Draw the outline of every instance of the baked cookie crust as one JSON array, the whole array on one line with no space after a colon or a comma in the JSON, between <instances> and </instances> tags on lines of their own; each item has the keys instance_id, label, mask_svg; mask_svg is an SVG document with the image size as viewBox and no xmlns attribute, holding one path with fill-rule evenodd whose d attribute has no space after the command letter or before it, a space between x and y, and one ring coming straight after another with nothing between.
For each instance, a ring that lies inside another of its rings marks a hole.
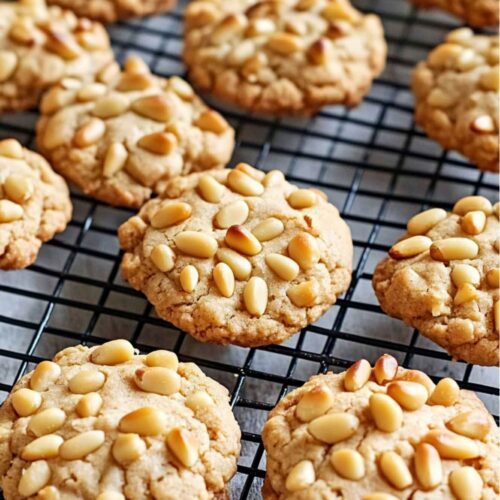
<instances>
[{"instance_id":1,"label":"baked cookie crust","mask_svg":"<svg viewBox=\"0 0 500 500\"><path fill-rule=\"evenodd\" d=\"M461 28L452 32L448 35L444 44L440 45L431 52L427 60L418 64L413 74L412 87L415 97L415 120L425 131L428 136L441 144L443 148L459 151L481 170L498 172L499 168L499 141L498 137L499 111L499 57L498 36L476 35L468 28Z\"/></svg>"},{"instance_id":2,"label":"baked cookie crust","mask_svg":"<svg viewBox=\"0 0 500 500\"><path fill-rule=\"evenodd\" d=\"M377 265L373 278L373 287L384 312L402 320L444 348L454 358L481 365L499 365L499 328L500 324L499 281L499 204L492 205L487 199L480 196L471 196L458 200L451 214L442 209L430 209L415 216L409 221L406 234L391 249L388 256Z\"/></svg>"},{"instance_id":3,"label":"baked cookie crust","mask_svg":"<svg viewBox=\"0 0 500 500\"><path fill-rule=\"evenodd\" d=\"M372 370L367 360L360 360L345 372L339 374L329 373L312 377L306 384L287 395L270 413L262 435L267 454L267 468L263 496L265 500L304 499L348 499L371 500L422 499L449 500L477 498L488 499L497 498L500 492L497 471L499 460L499 430L490 414L473 392L461 390L453 379L442 379L436 386L423 372L398 368L396 360L387 354L379 358Z\"/></svg>"},{"instance_id":4,"label":"baked cookie crust","mask_svg":"<svg viewBox=\"0 0 500 500\"><path fill-rule=\"evenodd\" d=\"M108 36L103 26L84 18L77 18L71 11L63 10L58 7L46 7L44 0L22 0L18 2L2 2L0 6L0 89L0 112L25 110L33 107L37 104L42 93L50 86L67 77L88 81L93 79L96 73L113 60L113 55Z\"/></svg>"},{"instance_id":5,"label":"baked cookie crust","mask_svg":"<svg viewBox=\"0 0 500 500\"><path fill-rule=\"evenodd\" d=\"M475 27L498 26L499 20L499 8L500 4L498 0L411 0L415 5L422 8L438 8L446 11L460 18L470 25Z\"/></svg>"},{"instance_id":6,"label":"baked cookie crust","mask_svg":"<svg viewBox=\"0 0 500 500\"><path fill-rule=\"evenodd\" d=\"M222 168L230 159L234 145L234 131L220 114L206 106L195 94L190 85L179 77L163 78L154 76L140 59L133 57L127 60L121 73L115 65L108 66L98 76L98 81L85 85L63 81L44 96L41 105L41 116L37 124L37 139L40 150L51 162L56 170L88 194L111 205L139 207L158 189L159 184L173 177L207 169Z\"/></svg>"},{"instance_id":7,"label":"baked cookie crust","mask_svg":"<svg viewBox=\"0 0 500 500\"><path fill-rule=\"evenodd\" d=\"M50 5L57 5L63 8L72 10L75 14L97 20L102 22L109 23L122 19L133 17L139 17L157 14L174 8L176 4L176 0L47 0Z\"/></svg>"},{"instance_id":8,"label":"baked cookie crust","mask_svg":"<svg viewBox=\"0 0 500 500\"><path fill-rule=\"evenodd\" d=\"M72 207L67 186L64 180L54 172L43 157L25 148L15 139L0 140L0 268L5 270L25 268L34 262L43 243L53 238L55 234L64 230L71 217Z\"/></svg>"},{"instance_id":9,"label":"baked cookie crust","mask_svg":"<svg viewBox=\"0 0 500 500\"><path fill-rule=\"evenodd\" d=\"M235 0L230 2L197 0L189 4L185 13L185 30L184 61L188 67L190 79L195 86L224 100L250 110L272 114L314 114L323 106L331 104L357 105L368 91L374 78L383 71L386 55L386 45L380 20L376 15L364 15L353 8L347 0L336 1L324 0L292 0L274 1Z\"/></svg>"},{"instance_id":10,"label":"baked cookie crust","mask_svg":"<svg viewBox=\"0 0 500 500\"><path fill-rule=\"evenodd\" d=\"M127 340L115 340L98 347L70 347L57 354L52 362L44 361L17 383L0 409L0 474L3 493L6 500L19 500L26 497L98 500L195 499L227 499L227 484L235 472L240 448L240 430L230 408L227 390L206 375L193 363L179 363L175 354L167 351L154 351L146 356L135 354L132 346Z\"/></svg>"},{"instance_id":11,"label":"baked cookie crust","mask_svg":"<svg viewBox=\"0 0 500 500\"><path fill-rule=\"evenodd\" d=\"M349 229L334 206L328 203L323 193L313 189L298 189L286 181L281 171L261 172L245 164L239 164L235 169L178 178L167 184L163 196L150 201L133 217L119 228L120 243L125 253L121 266L124 277L135 288L143 292L155 307L157 314L200 341L247 346L256 346L280 343L296 332L317 320L349 286L352 266L352 243Z\"/></svg>"}]
</instances>

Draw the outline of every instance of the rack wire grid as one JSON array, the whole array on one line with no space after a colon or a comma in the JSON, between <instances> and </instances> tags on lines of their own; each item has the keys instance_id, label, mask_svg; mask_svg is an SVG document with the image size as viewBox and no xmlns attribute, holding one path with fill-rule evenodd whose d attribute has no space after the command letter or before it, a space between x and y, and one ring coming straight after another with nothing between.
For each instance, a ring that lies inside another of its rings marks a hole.
<instances>
[{"instance_id":1,"label":"rack wire grid","mask_svg":"<svg viewBox=\"0 0 500 500\"><path fill-rule=\"evenodd\" d=\"M454 153L446 152L414 126L409 78L413 66L458 23L443 13L418 11L405 0L358 0L356 7L378 13L384 21L389 48L388 66L359 108L329 107L311 119L275 119L250 114L214 103L229 119L237 131L237 145L232 163L243 160L266 170L280 168L293 183L324 189L352 229L355 251L351 288L324 317L283 344L254 349L200 344L157 317L148 302L123 281L119 271L121 257L115 229L134 212L106 206L73 190L74 216L66 231L44 246L36 263L27 270L0 273L0 400L4 399L14 383L38 362L51 357L60 349L79 343L94 345L116 337L128 338L144 353L161 347L175 351L182 360L195 362L209 375L230 389L232 407L243 431L242 450L237 473L231 484L231 498L259 498L265 470L265 454L259 436L269 410L287 393L318 372L345 370L356 358L365 357L372 361L385 351L393 354L403 366L424 370L436 379L451 375L465 388L476 391L494 415L498 415L498 368L485 368L454 361L441 349L399 321L383 315L371 288L372 270L404 228L410 215L429 206L451 207L454 200L468 194L482 194L493 200L498 197L498 176L482 173ZM132 53L141 55L158 75L184 74L180 54L182 42L182 12L187 2L183 0L173 12L146 19L121 22L109 28L118 59ZM36 112L6 115L0 118L0 137L14 136L33 148Z\"/></svg>"}]
</instances>

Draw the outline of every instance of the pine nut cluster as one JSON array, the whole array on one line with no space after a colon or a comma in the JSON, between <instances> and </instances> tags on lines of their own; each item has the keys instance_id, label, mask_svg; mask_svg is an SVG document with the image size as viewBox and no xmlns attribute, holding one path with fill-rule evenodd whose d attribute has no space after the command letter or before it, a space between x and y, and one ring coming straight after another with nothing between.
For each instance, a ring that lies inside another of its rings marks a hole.
<instances>
[{"instance_id":1,"label":"pine nut cluster","mask_svg":"<svg viewBox=\"0 0 500 500\"><path fill-rule=\"evenodd\" d=\"M108 36L103 26L84 18L77 18L73 12L56 7L46 7L44 0L22 0L18 2L8 3L4 2L0 7L0 13L4 21L0 30L2 45L0 52L0 110L14 110L23 109L36 103L43 89L70 74L77 78L88 80L99 70L113 59ZM16 87L15 92L11 91L14 84Z\"/></svg>"},{"instance_id":2,"label":"pine nut cluster","mask_svg":"<svg viewBox=\"0 0 500 500\"><path fill-rule=\"evenodd\" d=\"M133 467L135 479L143 481L152 491L143 493L144 498L153 494L154 488L168 489L169 479L162 486L153 469L161 462L165 475L171 475L172 485L186 475L199 499L224 492L228 481L236 469L240 433L230 409L226 390L203 374L195 365L179 363L175 353L162 350L138 357L129 341L118 339L90 349L81 346L67 349L56 356L54 361L43 361L16 385L0 411L0 450L11 458L1 463L0 475L11 477L4 486L15 480L15 498L56 499L81 495L83 484L88 495L103 500L124 500L130 487L125 472ZM83 461L93 467L102 480L87 478L71 466L77 461ZM106 484L105 473L111 474L115 479ZM201 483L192 479L197 476L205 479Z\"/></svg>"},{"instance_id":3,"label":"pine nut cluster","mask_svg":"<svg viewBox=\"0 0 500 500\"><path fill-rule=\"evenodd\" d=\"M499 102L499 48L498 36L475 35L470 28L461 28L448 34L445 42L430 52L427 61L419 64L414 73L412 86L417 98L416 107L416 120L425 129L429 136L435 139L448 149L455 149L461 152L481 169L485 170L498 171L499 155L498 139L499 121L498 112Z\"/></svg>"},{"instance_id":4,"label":"pine nut cluster","mask_svg":"<svg viewBox=\"0 0 500 500\"><path fill-rule=\"evenodd\" d=\"M230 2L218 2L207 0L197 0L188 5L185 15L185 39L184 58L190 70L191 79L200 87L214 92L224 98L237 102L242 106L267 112L310 112L327 103L341 102L352 105L359 102L373 79L384 67L386 50L381 23L376 16L360 14L347 0L275 0L271 1L237 0ZM361 66L365 66L364 71L350 71ZM282 93L274 96L281 84Z\"/></svg>"},{"instance_id":5,"label":"pine nut cluster","mask_svg":"<svg viewBox=\"0 0 500 500\"><path fill-rule=\"evenodd\" d=\"M38 141L41 148L60 173L97 198L115 205L140 206L162 182L172 177L194 171L221 167L229 160L234 145L234 131L220 114L204 105L187 82L176 76L167 79L154 76L142 59L131 57L125 63L123 73L115 63L108 66L98 74L96 82L85 84L73 79L65 79L45 94L41 104L42 117L38 125Z\"/></svg>"},{"instance_id":6,"label":"pine nut cluster","mask_svg":"<svg viewBox=\"0 0 500 500\"><path fill-rule=\"evenodd\" d=\"M494 205L483 196L467 196L457 201L451 213L439 208L431 208L412 217L407 223L407 234L389 249L389 258L379 264L374 275L374 287L383 309L392 315L400 317L448 349L452 355L480 364L498 364L498 335L500 323L499 280L500 259L499 254L499 202ZM441 317L454 318L449 323L448 329L453 337L448 338L421 320L426 316L439 322ZM462 347L469 342L478 352L468 352ZM403 309L407 304L414 312L415 319ZM453 338L462 350L454 351ZM482 338L489 343L477 343ZM397 296L397 302L391 300Z\"/></svg>"},{"instance_id":7,"label":"pine nut cluster","mask_svg":"<svg viewBox=\"0 0 500 500\"><path fill-rule=\"evenodd\" d=\"M498 428L478 398L472 393L461 391L453 379L443 378L436 385L424 372L400 368L394 357L384 353L372 368L368 360L360 359L341 375L331 373L314 377L307 383L284 398L271 413L263 431L263 440L267 453L267 472L263 498L272 498L301 493L306 498L326 498L334 491L342 491L344 497L366 500L393 500L411 495L467 500L496 497L500 492L498 482L491 476L500 456L497 444Z\"/></svg>"},{"instance_id":8,"label":"pine nut cluster","mask_svg":"<svg viewBox=\"0 0 500 500\"><path fill-rule=\"evenodd\" d=\"M135 287L144 291L160 315L197 337L220 343L232 342L244 345L257 345L280 341L320 316L349 284L352 248L348 229L324 194L316 189L298 189L287 182L280 171L262 172L241 162L234 169L192 176L186 179L173 182L165 197L151 201L119 229L120 243L126 251L122 266L125 277ZM158 286L169 291L158 296L155 292ZM209 316L203 319L197 318L204 310ZM187 317L188 307L197 311ZM261 328L268 328L266 335Z\"/></svg>"}]
</instances>

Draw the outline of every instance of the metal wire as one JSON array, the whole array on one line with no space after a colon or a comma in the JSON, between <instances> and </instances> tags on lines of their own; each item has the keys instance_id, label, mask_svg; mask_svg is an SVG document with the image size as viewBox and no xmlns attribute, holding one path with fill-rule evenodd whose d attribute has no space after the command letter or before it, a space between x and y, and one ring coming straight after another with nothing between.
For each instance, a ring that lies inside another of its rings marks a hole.
<instances>
[{"instance_id":1,"label":"metal wire","mask_svg":"<svg viewBox=\"0 0 500 500\"><path fill-rule=\"evenodd\" d=\"M385 351L393 354L404 366L423 369L436 379L449 375L458 380L463 388L475 390L494 414L498 414L498 368L485 368L452 362L445 352L413 330L382 314L371 289L372 270L404 227L409 215L429 206L449 208L459 196L476 193L495 199L498 195L498 176L481 173L455 153L446 153L414 127L411 93L408 86L410 70L456 24L449 16L418 11L402 0L361 0L354 3L361 9L378 13L383 18L390 47L387 69L360 107L351 110L340 106L328 108L312 119L272 119L212 104L222 110L236 128L238 141L233 161L244 160L266 170L279 167L292 182L324 189L352 228L355 251L353 278L349 290L323 318L283 344L259 349L224 348L199 344L156 317L145 299L122 282L119 272L120 256L116 236L117 225L133 213L128 210L110 208L74 191L75 215L66 232L44 246L36 263L29 270L0 274L0 399L4 398L17 379L42 360L66 346L78 343L96 344L118 336L128 338L144 353L161 347L174 350L185 361L195 361L208 374L230 388L233 408L243 430L242 455L232 489L232 498L259 498L266 465L259 433L269 410L288 391L302 384L311 375L329 370L341 371L362 355L372 360ZM174 12L153 18L119 23L109 28L118 59L132 52L143 56L157 74L182 74L184 70L180 60L181 38L181 13L186 4L183 0ZM35 112L5 116L0 119L0 136L15 136L28 146L34 146Z\"/></svg>"}]
</instances>

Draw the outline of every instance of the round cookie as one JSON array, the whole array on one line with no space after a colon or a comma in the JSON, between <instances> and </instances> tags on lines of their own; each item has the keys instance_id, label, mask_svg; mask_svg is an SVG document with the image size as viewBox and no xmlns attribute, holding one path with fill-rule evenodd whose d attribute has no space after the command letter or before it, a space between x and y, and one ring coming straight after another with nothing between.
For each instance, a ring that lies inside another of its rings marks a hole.
<instances>
[{"instance_id":1,"label":"round cookie","mask_svg":"<svg viewBox=\"0 0 500 500\"><path fill-rule=\"evenodd\" d=\"M312 377L306 384L287 395L270 413L262 434L267 454L267 469L263 494L264 500L299 499L303 500L330 499L389 500L404 499L425 500L473 500L498 498L500 491L497 469L500 458L499 449L500 435L494 420L474 393L460 389L453 379L443 379L436 385L422 372L398 367L396 359L386 354L378 359L373 369L367 360L359 360L345 372L339 374L329 373Z\"/></svg>"},{"instance_id":2,"label":"round cookie","mask_svg":"<svg viewBox=\"0 0 500 500\"><path fill-rule=\"evenodd\" d=\"M108 36L102 25L83 18L79 19L72 12L63 10L58 7L46 7L44 0L21 0L17 2L1 2L0 10L0 112L24 110L35 106L44 90L51 85L66 77L84 80L92 80L96 73L102 69L114 59Z\"/></svg>"},{"instance_id":3,"label":"round cookie","mask_svg":"<svg viewBox=\"0 0 500 500\"><path fill-rule=\"evenodd\" d=\"M119 19L124 19L132 17L152 15L169 10L175 6L176 0L75 0L47 0L49 4L55 5L72 10L79 16L83 16L105 22L113 22Z\"/></svg>"},{"instance_id":4,"label":"round cookie","mask_svg":"<svg viewBox=\"0 0 500 500\"><path fill-rule=\"evenodd\" d=\"M40 149L57 171L89 195L113 205L140 207L165 180L194 171L221 168L229 161L234 147L234 131L220 114L208 108L194 93L191 87L179 77L163 78L154 76L140 59L132 57L126 62L124 71L115 73L111 67L94 83L68 88L64 81L46 94L41 103L41 117L37 125L37 140Z\"/></svg>"},{"instance_id":5,"label":"round cookie","mask_svg":"<svg viewBox=\"0 0 500 500\"><path fill-rule=\"evenodd\" d=\"M201 89L249 110L274 114L315 114L323 105L336 104L357 105L368 91L374 78L383 71L386 55L386 45L380 19L374 15L364 15L352 7L348 0L234 0L230 2L197 0L188 5L185 15L185 42L183 55L192 82Z\"/></svg>"},{"instance_id":6,"label":"round cookie","mask_svg":"<svg viewBox=\"0 0 500 500\"><path fill-rule=\"evenodd\" d=\"M67 348L56 355L53 362L44 361L16 384L0 410L0 478L5 500L16 500L28 497L40 499L143 500L151 498L214 499L227 498L227 484L235 472L240 448L240 430L230 408L227 390L206 375L193 363L179 363L175 354L167 351L155 351L145 356L135 354L132 346L127 340L115 340L94 348L80 346Z\"/></svg>"},{"instance_id":7,"label":"round cookie","mask_svg":"<svg viewBox=\"0 0 500 500\"><path fill-rule=\"evenodd\" d=\"M411 0L416 6L424 8L438 8L446 11L460 18L470 25L478 27L491 26L498 26L499 20L499 8L500 4L498 0Z\"/></svg>"},{"instance_id":8,"label":"round cookie","mask_svg":"<svg viewBox=\"0 0 500 500\"><path fill-rule=\"evenodd\" d=\"M429 209L411 218L407 226L407 232L389 251L389 255L377 265L373 277L373 287L382 308L387 314L399 318L448 351L453 358L481 365L497 365L499 361L499 328L500 324L499 281L499 204L492 205L486 198L479 196L469 196L457 201L451 214L440 208Z\"/></svg>"},{"instance_id":9,"label":"round cookie","mask_svg":"<svg viewBox=\"0 0 500 500\"><path fill-rule=\"evenodd\" d=\"M25 148L15 139L0 140L0 270L25 268L34 262L42 243L52 239L55 234L64 230L71 217L72 207L67 186L63 179L54 172L43 157Z\"/></svg>"},{"instance_id":10,"label":"round cookie","mask_svg":"<svg viewBox=\"0 0 500 500\"><path fill-rule=\"evenodd\" d=\"M461 28L450 33L446 39L446 43L440 45L431 52L427 60L418 64L413 74L412 87L416 101L415 120L425 131L427 135L441 144L445 148L459 151L481 170L492 171L499 171L499 141L498 137L499 111L499 45L498 36L476 35L468 28Z\"/></svg>"},{"instance_id":11,"label":"round cookie","mask_svg":"<svg viewBox=\"0 0 500 500\"><path fill-rule=\"evenodd\" d=\"M119 228L120 243L125 252L121 266L124 277L132 286L145 294L160 316L201 341L246 346L256 346L280 343L320 317L349 286L352 266L352 243L349 229L334 206L328 203L324 194L316 189L300 189L288 183L281 172L276 170L266 174L246 164L240 164L233 170L226 170L175 179L165 187L164 196L150 201L134 216Z\"/></svg>"}]
</instances>

